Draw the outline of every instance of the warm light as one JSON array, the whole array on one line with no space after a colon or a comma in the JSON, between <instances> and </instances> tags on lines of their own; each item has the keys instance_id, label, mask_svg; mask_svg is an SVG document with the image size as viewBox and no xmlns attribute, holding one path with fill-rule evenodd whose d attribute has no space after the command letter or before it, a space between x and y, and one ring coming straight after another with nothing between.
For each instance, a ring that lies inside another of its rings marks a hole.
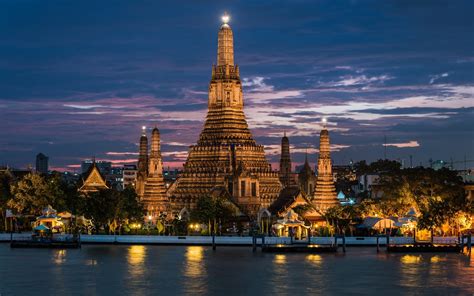
<instances>
[{"instance_id":1,"label":"warm light","mask_svg":"<svg viewBox=\"0 0 474 296\"><path fill-rule=\"evenodd\" d=\"M327 118L323 117L322 120L323 123L327 123Z\"/></svg>"},{"instance_id":2,"label":"warm light","mask_svg":"<svg viewBox=\"0 0 474 296\"><path fill-rule=\"evenodd\" d=\"M146 126L142 126L142 130L146 130Z\"/></svg>"},{"instance_id":3,"label":"warm light","mask_svg":"<svg viewBox=\"0 0 474 296\"><path fill-rule=\"evenodd\" d=\"M230 17L226 12L222 17L222 19L221 17L223 23L226 24L229 22L230 18Z\"/></svg>"},{"instance_id":4,"label":"warm light","mask_svg":"<svg viewBox=\"0 0 474 296\"><path fill-rule=\"evenodd\" d=\"M152 216L150 214L148 217L148 220L152 221L150 220L152 220Z\"/></svg>"}]
</instances>

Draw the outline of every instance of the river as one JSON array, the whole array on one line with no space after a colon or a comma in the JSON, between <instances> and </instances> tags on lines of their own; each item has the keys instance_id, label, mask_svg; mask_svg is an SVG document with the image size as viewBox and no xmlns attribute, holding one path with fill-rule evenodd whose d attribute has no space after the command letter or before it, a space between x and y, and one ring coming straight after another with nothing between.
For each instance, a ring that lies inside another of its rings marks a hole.
<instances>
[{"instance_id":1,"label":"river","mask_svg":"<svg viewBox=\"0 0 474 296\"><path fill-rule=\"evenodd\" d=\"M251 247L218 247L215 252L209 247L192 246L84 245L79 250L11 249L6 242L0 245L0 295L204 295L384 295L474 295L474 259L460 254L388 254L384 252L377 253L375 247L349 247L346 254L273 254L253 253Z\"/></svg>"}]
</instances>

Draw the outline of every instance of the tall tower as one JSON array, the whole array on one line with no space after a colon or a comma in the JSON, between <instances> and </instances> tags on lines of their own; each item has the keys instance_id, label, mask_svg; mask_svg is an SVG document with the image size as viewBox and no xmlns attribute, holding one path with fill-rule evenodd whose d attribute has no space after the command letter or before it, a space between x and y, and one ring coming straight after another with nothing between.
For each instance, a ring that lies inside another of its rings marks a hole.
<instances>
[{"instance_id":1,"label":"tall tower","mask_svg":"<svg viewBox=\"0 0 474 296\"><path fill-rule=\"evenodd\" d=\"M211 79L209 85L208 112L204 126L196 145L190 147L189 154L184 166L184 170L174 190L170 194L176 212L184 208L193 208L199 197L214 194L228 197L250 216L255 216L261 207L268 207L278 196L281 186L277 172L273 172L265 156L263 145L257 145L249 129L245 118L242 88L238 66L234 64L233 33L229 25L229 16L225 15L222 19L223 23L220 28L218 34L217 64L213 65Z\"/></svg>"},{"instance_id":2,"label":"tall tower","mask_svg":"<svg viewBox=\"0 0 474 296\"><path fill-rule=\"evenodd\" d=\"M320 133L320 143L318 165L318 173L317 177L316 186L313 197L313 203L320 211L325 212L329 208L339 204L339 201L337 200L333 176L332 173L332 164L330 154L330 150L329 135L328 131L326 127L326 119L323 119L323 128Z\"/></svg>"},{"instance_id":3,"label":"tall tower","mask_svg":"<svg viewBox=\"0 0 474 296\"><path fill-rule=\"evenodd\" d=\"M280 169L280 182L282 183L283 187L287 187L295 184L292 181L291 175L291 171L292 165L291 167L290 147L289 140L285 132L283 138L282 136L281 144L281 148Z\"/></svg>"},{"instance_id":4,"label":"tall tower","mask_svg":"<svg viewBox=\"0 0 474 296\"><path fill-rule=\"evenodd\" d=\"M142 128L142 133L140 138L139 149L139 155L137 171L137 179L135 188L138 196L142 199L144 194L145 183L147 175L148 165L148 140L146 134L146 128L144 125Z\"/></svg>"},{"instance_id":5,"label":"tall tower","mask_svg":"<svg viewBox=\"0 0 474 296\"><path fill-rule=\"evenodd\" d=\"M163 170L160 145L160 134L158 128L155 127L152 132L150 154L148 160L148 172L144 188L144 192L142 200L147 211L147 215L151 215L154 221L158 215L169 210L169 201L166 195L166 191L162 172Z\"/></svg>"}]
</instances>

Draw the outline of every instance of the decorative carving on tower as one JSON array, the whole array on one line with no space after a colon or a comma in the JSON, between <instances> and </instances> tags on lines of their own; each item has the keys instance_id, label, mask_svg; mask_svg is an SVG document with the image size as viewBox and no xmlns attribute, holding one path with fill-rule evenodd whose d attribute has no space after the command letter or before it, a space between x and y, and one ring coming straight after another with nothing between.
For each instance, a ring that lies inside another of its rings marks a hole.
<instances>
[{"instance_id":1,"label":"decorative carving on tower","mask_svg":"<svg viewBox=\"0 0 474 296\"><path fill-rule=\"evenodd\" d=\"M152 216L152 220L156 220L157 216L168 211L169 209L169 200L166 194L166 190L163 177L163 169L160 145L160 134L158 128L155 127L152 132L150 154L147 161L148 167L146 179L144 185L142 200L147 211L147 215ZM139 161L139 170L140 168L140 159ZM139 157L142 158L141 152Z\"/></svg>"},{"instance_id":2,"label":"decorative carving on tower","mask_svg":"<svg viewBox=\"0 0 474 296\"><path fill-rule=\"evenodd\" d=\"M232 199L247 215L254 217L260 207L267 207L278 197L281 187L277 173L273 171L265 156L263 145L257 145L249 129L245 118L242 88L238 66L234 64L233 34L228 22L228 16L224 16L218 35L217 64L212 67L212 73L209 85L208 111L205 123L197 144L190 147L188 157L184 165L184 170L174 190L170 194L175 212L179 212L183 208L192 208L200 196L207 195L217 188L224 188Z\"/></svg>"},{"instance_id":3,"label":"decorative carving on tower","mask_svg":"<svg viewBox=\"0 0 474 296\"><path fill-rule=\"evenodd\" d=\"M313 204L323 213L329 208L339 204L339 201L337 200L333 176L332 171L332 163L330 155L330 150L329 135L328 131L326 127L326 121L327 120L323 119L323 128L320 133L320 142L318 164L318 173L317 177L316 188L313 197Z\"/></svg>"}]
</instances>

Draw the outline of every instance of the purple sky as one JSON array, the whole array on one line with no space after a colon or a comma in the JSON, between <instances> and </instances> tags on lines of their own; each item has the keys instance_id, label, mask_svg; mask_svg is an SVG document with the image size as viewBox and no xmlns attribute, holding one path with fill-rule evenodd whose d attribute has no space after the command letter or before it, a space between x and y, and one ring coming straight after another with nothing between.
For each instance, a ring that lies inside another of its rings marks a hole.
<instances>
[{"instance_id":1,"label":"purple sky","mask_svg":"<svg viewBox=\"0 0 474 296\"><path fill-rule=\"evenodd\" d=\"M48 154L51 168L73 169L84 158L111 159L117 164L135 161L141 126L160 127L165 165L179 166L186 158L188 146L196 142L206 114L208 85L212 65L216 59L217 33L222 12L229 11L234 34L236 62L240 67L244 88L245 110L250 127L259 144L265 144L270 162L278 162L280 138L285 130L291 139L293 163L302 163L307 147L312 164L316 162L321 117L328 117L335 164L342 164L363 159L371 161L384 157L383 143L386 136L388 158L402 160L408 165L410 154L415 164L428 165L429 159L453 160L458 168L464 168L463 159L474 160L474 1L288 1L275 5L274 1L175 1L166 5L157 1L42 1L8 0L0 2L0 163L22 168L33 163L37 152Z\"/></svg>"}]
</instances>

